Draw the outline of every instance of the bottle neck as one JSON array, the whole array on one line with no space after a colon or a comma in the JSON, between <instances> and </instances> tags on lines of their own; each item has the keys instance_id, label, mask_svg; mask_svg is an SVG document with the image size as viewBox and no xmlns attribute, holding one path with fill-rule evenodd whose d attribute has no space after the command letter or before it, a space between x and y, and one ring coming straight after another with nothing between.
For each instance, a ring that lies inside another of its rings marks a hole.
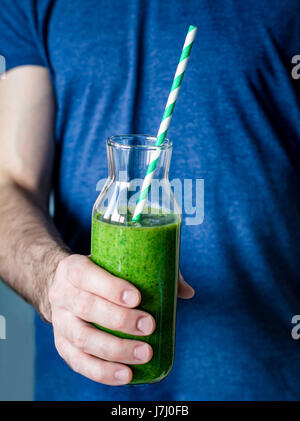
<instances>
[{"instance_id":1,"label":"bottle neck","mask_svg":"<svg viewBox=\"0 0 300 421\"><path fill-rule=\"evenodd\" d=\"M131 182L134 180L144 179L149 165L155 149L151 148L118 148L108 145L107 147L109 178L121 182ZM171 156L171 148L167 149L160 150L160 155L157 162L153 178L159 180L168 179Z\"/></svg>"},{"instance_id":2,"label":"bottle neck","mask_svg":"<svg viewBox=\"0 0 300 421\"><path fill-rule=\"evenodd\" d=\"M171 189L168 177L172 148L172 143L166 138L162 145L157 156L157 147L155 147L156 138L145 135L127 135L123 136L115 136L107 140L107 147L109 176L94 206L94 213L102 215L105 220L117 223L124 223L128 215L133 216L143 187L149 164L153 162L155 157L155 164L152 168L153 178L149 176L150 186L144 199L144 207L142 213L165 214L174 213L177 208L173 193Z\"/></svg>"}]
</instances>

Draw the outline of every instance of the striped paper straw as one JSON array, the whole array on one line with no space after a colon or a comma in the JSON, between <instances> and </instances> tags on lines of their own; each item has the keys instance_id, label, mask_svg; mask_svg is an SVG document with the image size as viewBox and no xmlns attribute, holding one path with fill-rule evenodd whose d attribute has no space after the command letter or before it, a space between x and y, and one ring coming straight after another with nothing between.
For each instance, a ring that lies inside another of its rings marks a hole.
<instances>
[{"instance_id":1,"label":"striped paper straw","mask_svg":"<svg viewBox=\"0 0 300 421\"><path fill-rule=\"evenodd\" d=\"M147 199L148 194L154 174L160 154L161 150L158 146L161 146L166 136L170 123L175 105L187 65L194 40L196 35L197 29L195 26L190 25L188 31L177 68L162 119L156 139L155 145L157 148L151 155L150 161L142 187L140 195L134 212L133 221L139 221Z\"/></svg>"}]
</instances>

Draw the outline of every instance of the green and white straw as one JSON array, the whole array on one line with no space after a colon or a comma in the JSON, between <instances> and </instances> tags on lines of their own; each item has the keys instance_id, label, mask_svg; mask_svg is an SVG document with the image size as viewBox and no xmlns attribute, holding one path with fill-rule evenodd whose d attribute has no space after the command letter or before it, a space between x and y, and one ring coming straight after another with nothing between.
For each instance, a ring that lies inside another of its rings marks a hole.
<instances>
[{"instance_id":1,"label":"green and white straw","mask_svg":"<svg viewBox=\"0 0 300 421\"><path fill-rule=\"evenodd\" d=\"M191 25L188 30L178 65L176 71L173 82L158 132L156 139L155 146L158 148L151 154L151 158L142 187L140 195L134 212L133 221L139 221L145 205L150 187L161 151L160 147L164 141L169 127L175 105L189 58L190 54L196 34L197 28Z\"/></svg>"}]
</instances>

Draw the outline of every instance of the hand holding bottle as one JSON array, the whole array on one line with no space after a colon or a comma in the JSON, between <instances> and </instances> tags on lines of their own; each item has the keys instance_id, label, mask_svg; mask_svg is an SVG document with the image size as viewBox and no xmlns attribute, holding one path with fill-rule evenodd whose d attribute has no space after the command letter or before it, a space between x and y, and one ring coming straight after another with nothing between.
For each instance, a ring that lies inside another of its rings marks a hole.
<instances>
[{"instance_id":1,"label":"hand holding bottle","mask_svg":"<svg viewBox=\"0 0 300 421\"><path fill-rule=\"evenodd\" d=\"M143 311L136 309L141 300L141 295L138 289L128 282L112 275L93 263L88 257L80 255L70 255L62 260L58 266L53 283L49 292L49 298L51 306L53 327L56 347L60 355L71 367L75 371L95 381L109 385L120 385L130 383L132 376L132 370L125 364L143 364L152 359L152 349L150 345L142 341L144 336L152 333L155 329L155 321L151 315ZM141 337L140 341L120 338L95 328L90 322L94 322L109 329L120 331ZM190 298L193 294L193 290L181 279L179 291L184 298Z\"/></svg>"}]
</instances>

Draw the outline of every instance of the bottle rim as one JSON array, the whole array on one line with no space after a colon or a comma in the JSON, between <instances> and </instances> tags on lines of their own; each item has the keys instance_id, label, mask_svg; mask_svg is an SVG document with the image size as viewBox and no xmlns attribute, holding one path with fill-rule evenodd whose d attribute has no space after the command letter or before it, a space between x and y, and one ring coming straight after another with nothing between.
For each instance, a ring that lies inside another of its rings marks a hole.
<instances>
[{"instance_id":1,"label":"bottle rim","mask_svg":"<svg viewBox=\"0 0 300 421\"><path fill-rule=\"evenodd\" d=\"M122 135L115 135L108 138L106 142L108 146L118 149L125 149L129 150L131 149L152 150L156 150L158 147L162 150L166 150L172 148L172 141L166 137L163 142L159 147L155 146L156 137L151 135L143 134L124 134ZM122 138L124 142L127 138L142 138L153 143L146 144L140 144L130 145L122 143Z\"/></svg>"}]
</instances>

